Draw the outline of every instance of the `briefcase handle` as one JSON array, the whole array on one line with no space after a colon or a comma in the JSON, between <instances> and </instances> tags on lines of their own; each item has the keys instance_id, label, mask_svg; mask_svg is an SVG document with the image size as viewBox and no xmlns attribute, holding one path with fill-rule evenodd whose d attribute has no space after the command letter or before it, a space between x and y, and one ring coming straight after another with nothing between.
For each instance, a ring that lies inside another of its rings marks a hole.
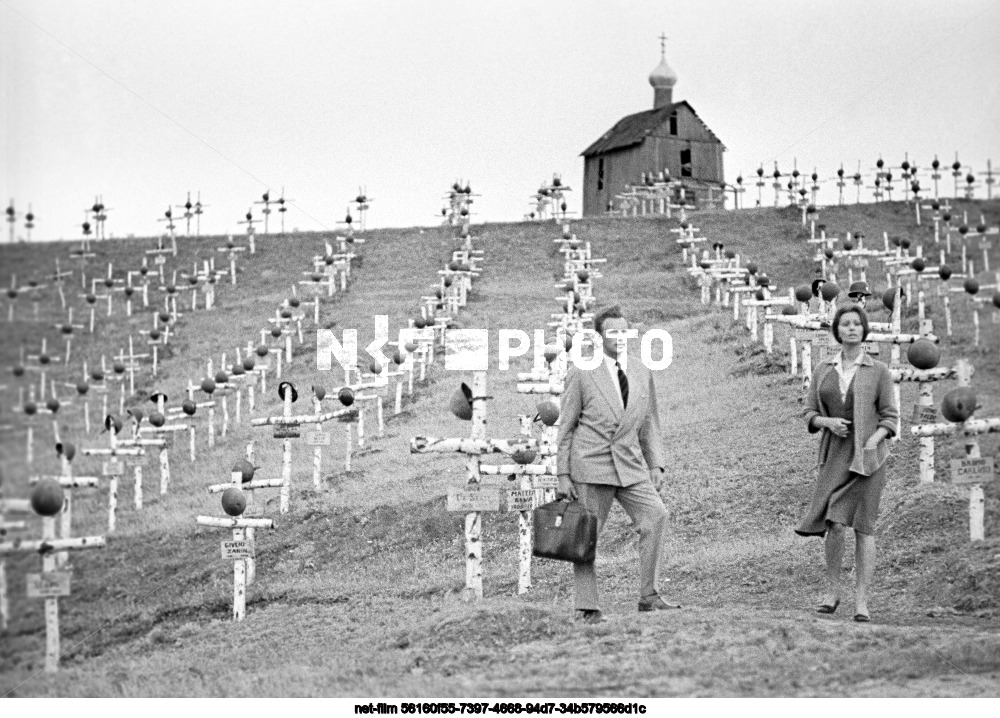
<instances>
[{"instance_id":1,"label":"briefcase handle","mask_svg":"<svg viewBox=\"0 0 1000 718\"><path fill-rule=\"evenodd\" d=\"M561 504L558 515L563 518L565 514L569 507L574 501L570 499L566 498L557 499L555 503Z\"/></svg>"}]
</instances>

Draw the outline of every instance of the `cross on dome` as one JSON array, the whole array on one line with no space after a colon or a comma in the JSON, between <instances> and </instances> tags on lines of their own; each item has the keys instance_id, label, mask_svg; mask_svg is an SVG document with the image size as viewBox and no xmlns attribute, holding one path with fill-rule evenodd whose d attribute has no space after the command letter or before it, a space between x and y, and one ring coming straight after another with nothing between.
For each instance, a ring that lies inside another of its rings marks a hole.
<instances>
[{"instance_id":1,"label":"cross on dome","mask_svg":"<svg viewBox=\"0 0 1000 718\"><path fill-rule=\"evenodd\" d=\"M662 31L659 37L661 48L661 61L653 71L649 74L649 83L656 89L672 89L677 81L677 75L671 67L667 64L665 57L665 45L667 37Z\"/></svg>"}]
</instances>

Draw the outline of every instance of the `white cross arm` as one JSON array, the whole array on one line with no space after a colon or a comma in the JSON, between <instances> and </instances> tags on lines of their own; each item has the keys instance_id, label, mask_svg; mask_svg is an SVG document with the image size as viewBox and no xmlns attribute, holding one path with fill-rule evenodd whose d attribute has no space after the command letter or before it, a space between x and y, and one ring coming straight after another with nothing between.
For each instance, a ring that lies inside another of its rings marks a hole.
<instances>
[{"instance_id":1,"label":"white cross arm","mask_svg":"<svg viewBox=\"0 0 1000 718\"><path fill-rule=\"evenodd\" d=\"M71 551L106 547L105 537L101 536L61 539L39 540L28 540L16 539L12 541L0 543L0 557L22 553L38 553L43 555L53 552Z\"/></svg>"},{"instance_id":2,"label":"white cross arm","mask_svg":"<svg viewBox=\"0 0 1000 718\"><path fill-rule=\"evenodd\" d=\"M190 427L184 424L173 424L171 425L166 425L159 427L143 427L139 429L139 433L159 433L174 432L186 430Z\"/></svg>"},{"instance_id":3,"label":"white cross arm","mask_svg":"<svg viewBox=\"0 0 1000 718\"><path fill-rule=\"evenodd\" d=\"M22 513L27 513L32 511L29 499L0 499L0 512L6 512L6 511Z\"/></svg>"},{"instance_id":4,"label":"white cross arm","mask_svg":"<svg viewBox=\"0 0 1000 718\"><path fill-rule=\"evenodd\" d=\"M910 367L903 367L899 368L889 369L894 382L928 382L937 381L954 378L958 375L955 367L938 367L926 370L921 370Z\"/></svg>"},{"instance_id":5,"label":"white cross arm","mask_svg":"<svg viewBox=\"0 0 1000 718\"><path fill-rule=\"evenodd\" d=\"M936 335L930 334L923 335L917 334L894 334L871 332L866 339L867 342L876 342L896 344L911 344L919 340L924 339L929 340L936 344L940 341Z\"/></svg>"},{"instance_id":6,"label":"white cross arm","mask_svg":"<svg viewBox=\"0 0 1000 718\"><path fill-rule=\"evenodd\" d=\"M513 464L489 465L485 464L481 464L479 468L481 474L490 475L507 475L511 474L520 475L546 475L555 476L556 472L554 467L538 464L529 464L525 465Z\"/></svg>"},{"instance_id":7,"label":"white cross arm","mask_svg":"<svg viewBox=\"0 0 1000 718\"><path fill-rule=\"evenodd\" d=\"M85 448L81 450L81 454L85 456L145 456L145 450L141 448L131 447L117 449L99 449Z\"/></svg>"},{"instance_id":8,"label":"white cross arm","mask_svg":"<svg viewBox=\"0 0 1000 718\"><path fill-rule=\"evenodd\" d=\"M356 410L348 408L316 415L310 415L283 417L269 417L252 419L251 426L284 425L295 425L319 423L323 423L332 419L356 413Z\"/></svg>"},{"instance_id":9,"label":"white cross arm","mask_svg":"<svg viewBox=\"0 0 1000 718\"><path fill-rule=\"evenodd\" d=\"M67 488L89 488L98 487L100 480L98 477L75 476L71 477L54 476L30 476L28 484L33 485L42 480L53 480L59 482L62 487Z\"/></svg>"},{"instance_id":10,"label":"white cross arm","mask_svg":"<svg viewBox=\"0 0 1000 718\"><path fill-rule=\"evenodd\" d=\"M989 433L1000 433L1000 418L992 418L988 419L970 419L963 423L939 423L915 425L911 427L911 433L917 436L932 436L962 433L969 435Z\"/></svg>"},{"instance_id":11,"label":"white cross arm","mask_svg":"<svg viewBox=\"0 0 1000 718\"><path fill-rule=\"evenodd\" d=\"M272 519L261 518L219 517L199 516L196 519L197 524L204 526L233 529L238 528L263 528L274 529L274 523Z\"/></svg>"},{"instance_id":12,"label":"white cross arm","mask_svg":"<svg viewBox=\"0 0 1000 718\"><path fill-rule=\"evenodd\" d=\"M241 484L238 488L245 490L250 490L272 488L279 488L284 485L283 479L265 479L255 480ZM221 493L236 486L232 481L227 483L211 485L208 488L209 493Z\"/></svg>"},{"instance_id":13,"label":"white cross arm","mask_svg":"<svg viewBox=\"0 0 1000 718\"><path fill-rule=\"evenodd\" d=\"M449 453L454 452L477 455L489 453L505 453L509 454L520 449L531 449L543 456L554 455L557 449L553 446L537 446L536 442L523 439L515 440L493 439L449 438L423 437L419 436L411 438L410 445L410 453Z\"/></svg>"},{"instance_id":14,"label":"white cross arm","mask_svg":"<svg viewBox=\"0 0 1000 718\"><path fill-rule=\"evenodd\" d=\"M538 384L532 383L517 383L516 390L518 393L531 394L547 394L560 395L564 388L562 384L554 384L542 383Z\"/></svg>"},{"instance_id":15,"label":"white cross arm","mask_svg":"<svg viewBox=\"0 0 1000 718\"><path fill-rule=\"evenodd\" d=\"M131 447L157 447L161 448L166 445L166 441L163 439L143 439L131 439L121 440L119 443L120 446Z\"/></svg>"},{"instance_id":16,"label":"white cross arm","mask_svg":"<svg viewBox=\"0 0 1000 718\"><path fill-rule=\"evenodd\" d=\"M534 371L532 372L519 372L516 377L518 382L546 382L550 380L550 372Z\"/></svg>"}]
</instances>

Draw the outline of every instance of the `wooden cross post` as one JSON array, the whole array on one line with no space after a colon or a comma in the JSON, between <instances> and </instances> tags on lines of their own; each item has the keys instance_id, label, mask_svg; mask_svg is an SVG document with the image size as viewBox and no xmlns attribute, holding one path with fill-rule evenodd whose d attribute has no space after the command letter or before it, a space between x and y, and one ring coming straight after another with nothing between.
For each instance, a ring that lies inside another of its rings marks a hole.
<instances>
[{"instance_id":1,"label":"wooden cross post","mask_svg":"<svg viewBox=\"0 0 1000 718\"><path fill-rule=\"evenodd\" d=\"M237 282L236 277L236 253L240 252L247 251L245 247L236 246L230 234L227 238L226 246L217 248L217 252L228 253L229 267L229 273L232 286L236 286Z\"/></svg>"},{"instance_id":2,"label":"wooden cross post","mask_svg":"<svg viewBox=\"0 0 1000 718\"><path fill-rule=\"evenodd\" d=\"M471 401L472 411L471 446L464 448L459 445L456 449L467 454L466 473L466 489L457 491L450 491L448 497L448 511L465 511L466 579L465 600L481 600L483 596L481 514L483 510L500 510L498 490L486 491L480 489L481 477L479 469L481 449L478 444L486 441L486 411L485 407L487 374L484 370L473 374ZM435 450L430 439L415 437L411 442L411 452L424 453ZM441 450L455 450L456 447L448 447Z\"/></svg>"},{"instance_id":3,"label":"wooden cross post","mask_svg":"<svg viewBox=\"0 0 1000 718\"><path fill-rule=\"evenodd\" d=\"M931 436L963 433L965 441L965 458L953 460L951 467L953 484L970 484L969 505L970 541L983 541L985 537L984 525L985 505L985 498L982 485L996 480L995 457L982 457L977 437L979 434L1000 432L1000 418L974 419L970 418L960 423L937 423L911 426L911 432L918 436ZM959 360L955 367L959 387L967 387L971 385L972 365L965 360Z\"/></svg>"},{"instance_id":4,"label":"wooden cross post","mask_svg":"<svg viewBox=\"0 0 1000 718\"><path fill-rule=\"evenodd\" d=\"M215 390L214 381L204 380L200 386L195 386L190 380L186 389L188 394L189 400L193 400L195 391L202 391L208 394L210 400L196 403L195 408L208 408L207 443L208 448L214 448L215 444L215 409L216 403L212 397Z\"/></svg>"},{"instance_id":5,"label":"wooden cross post","mask_svg":"<svg viewBox=\"0 0 1000 718\"><path fill-rule=\"evenodd\" d=\"M353 413L350 409L312 415L292 416L292 403L297 400L297 391L292 383L285 381L278 385L278 393L283 403L282 416L251 419L251 426L274 426L274 438L283 440L282 480L279 501L281 513L287 513L289 509L291 478L291 439L300 437L300 426L307 424L321 424L328 420Z\"/></svg>"},{"instance_id":6,"label":"wooden cross post","mask_svg":"<svg viewBox=\"0 0 1000 718\"><path fill-rule=\"evenodd\" d=\"M164 423L158 427L153 425L140 427L136 438L141 439L143 435L152 435L159 443L150 445L159 447L160 485L160 495L163 496L167 494L170 482L170 473L169 450L172 444L174 433L190 429L186 424L170 424ZM149 399L157 404L157 413L165 420L167 415L165 404L168 397L161 392L156 392ZM145 444L138 444L145 447Z\"/></svg>"},{"instance_id":7,"label":"wooden cross post","mask_svg":"<svg viewBox=\"0 0 1000 718\"><path fill-rule=\"evenodd\" d=\"M257 467L252 466L253 462L253 442L247 445L247 460L253 473L250 474L250 480L244 481L246 477L243 472L234 470L231 474L231 482L213 485L208 487L209 493L221 493L231 488L239 488L246 497L246 507L242 513L242 518L263 518L264 505L255 502L255 491L262 490L280 488L282 483L282 479L259 479L254 476ZM251 556L246 558L246 585L252 584L255 579L255 557ZM252 544L255 539L256 528L249 525L246 529L246 540Z\"/></svg>"},{"instance_id":8,"label":"wooden cross post","mask_svg":"<svg viewBox=\"0 0 1000 718\"><path fill-rule=\"evenodd\" d=\"M3 499L2 494L2 482L0 482L0 540L4 539L13 531L23 530L28 526L24 520L12 520L5 516L8 512L12 513L27 514L31 512L30 502L26 499ZM10 612L8 597L8 589L5 557L0 553L0 633L6 632L9 620Z\"/></svg>"},{"instance_id":9,"label":"wooden cross post","mask_svg":"<svg viewBox=\"0 0 1000 718\"><path fill-rule=\"evenodd\" d=\"M141 462L146 450L140 447L118 447L117 433L121 430L121 423L116 417L106 416L105 424L109 437L109 447L105 449L93 448L83 448L80 453L84 456L98 456L107 457L102 466L101 475L109 480L109 500L108 533L114 532L116 528L116 516L118 496L118 478L124 475L124 465L117 457L131 457ZM137 463L134 468L135 491L134 499L137 510L142 510L142 463Z\"/></svg>"},{"instance_id":10,"label":"wooden cross post","mask_svg":"<svg viewBox=\"0 0 1000 718\"><path fill-rule=\"evenodd\" d=\"M311 305L313 309L313 318L315 326L319 326L320 316L320 293L321 285L316 281L301 281L298 283L311 290L312 299L308 301L302 301L301 304L306 305ZM312 276L322 278L323 275L315 274ZM296 289L293 286L293 291Z\"/></svg>"},{"instance_id":11,"label":"wooden cross post","mask_svg":"<svg viewBox=\"0 0 1000 718\"><path fill-rule=\"evenodd\" d=\"M59 483L64 491L64 501L62 509L59 515L59 536L63 539L72 538L72 490L76 488L98 488L100 478L91 476L74 476L72 469L72 458L75 454L75 448L59 443L56 448L61 461L61 475L45 475L29 477L29 485L34 485L43 480L53 480ZM57 564L60 568L64 568L68 557L65 553L57 555Z\"/></svg>"},{"instance_id":12,"label":"wooden cross post","mask_svg":"<svg viewBox=\"0 0 1000 718\"><path fill-rule=\"evenodd\" d=\"M174 427L186 427L189 431L189 450L190 460L192 463L196 461L196 427L193 419L199 407L204 407L213 402L194 403L193 398L193 392L190 386L188 388L188 400L183 403L181 407L172 407L166 411L166 420L169 422L174 422L178 420L185 420L185 416L191 419L189 424L166 424L165 427L168 431L179 431L180 428L175 429Z\"/></svg>"},{"instance_id":13,"label":"wooden cross post","mask_svg":"<svg viewBox=\"0 0 1000 718\"><path fill-rule=\"evenodd\" d=\"M246 530L261 528L274 529L273 519L263 518L245 518L238 516L217 517L199 516L195 519L198 525L211 527L232 529L232 541L222 541L222 558L234 560L233 621L241 622L246 616L247 560L255 560L255 547L253 541L247 541Z\"/></svg>"},{"instance_id":14,"label":"wooden cross post","mask_svg":"<svg viewBox=\"0 0 1000 718\"><path fill-rule=\"evenodd\" d=\"M933 382L954 378L957 374L957 367L937 367L927 370L920 370L912 368L899 367L890 370L895 382L917 382L919 389L918 402L913 409L911 430L917 426L937 423L937 411L933 399ZM935 444L933 435L921 435L919 441L919 482L930 483L934 481L935 469L934 452Z\"/></svg>"},{"instance_id":15,"label":"wooden cross post","mask_svg":"<svg viewBox=\"0 0 1000 718\"><path fill-rule=\"evenodd\" d=\"M143 438L137 436L130 439L123 439L118 442L119 446L125 448L153 448L158 449L160 476L160 495L164 495L169 484L170 478L167 437L153 438ZM136 491L135 506L137 510L142 510L142 475L144 456L138 459L134 465Z\"/></svg>"},{"instance_id":16,"label":"wooden cross post","mask_svg":"<svg viewBox=\"0 0 1000 718\"><path fill-rule=\"evenodd\" d=\"M269 348L269 353L275 355L276 359L275 375L279 380L282 376L282 359L283 353L287 354L290 362L291 350L291 338L292 330L289 328L283 328L277 324L269 330L265 329L261 329L261 346L267 346L266 342L266 338L268 334L279 341L283 334L286 338L286 345L284 351L279 347ZM275 319L268 319L269 322L275 322ZM264 393L264 389L262 384L262 393Z\"/></svg>"},{"instance_id":17,"label":"wooden cross post","mask_svg":"<svg viewBox=\"0 0 1000 718\"><path fill-rule=\"evenodd\" d=\"M43 518L43 532L41 541L17 540L0 542L0 558L17 554L36 553L42 557L42 573L27 575L27 593L30 598L45 598L46 648L45 671L49 673L57 672L60 658L60 639L58 597L70 595L70 574L66 572L57 572L55 554L61 552L99 548L104 548L106 544L104 536L96 536L66 539L56 539L55 517L47 516Z\"/></svg>"},{"instance_id":18,"label":"wooden cross post","mask_svg":"<svg viewBox=\"0 0 1000 718\"><path fill-rule=\"evenodd\" d=\"M125 369L129 375L129 391L130 395L135 394L135 372L141 368L137 360L143 358L149 358L151 354L134 354L134 345L133 338L130 334L129 339L129 352L127 356L122 349L118 356L113 358L120 364L124 365Z\"/></svg>"},{"instance_id":19,"label":"wooden cross post","mask_svg":"<svg viewBox=\"0 0 1000 718\"><path fill-rule=\"evenodd\" d=\"M73 309L71 306L68 310L67 323L54 325L54 328L58 329L64 336L66 344L66 349L64 361L64 366L68 366L71 358L72 338L75 329L84 330L86 325L81 325L73 324Z\"/></svg>"}]
</instances>

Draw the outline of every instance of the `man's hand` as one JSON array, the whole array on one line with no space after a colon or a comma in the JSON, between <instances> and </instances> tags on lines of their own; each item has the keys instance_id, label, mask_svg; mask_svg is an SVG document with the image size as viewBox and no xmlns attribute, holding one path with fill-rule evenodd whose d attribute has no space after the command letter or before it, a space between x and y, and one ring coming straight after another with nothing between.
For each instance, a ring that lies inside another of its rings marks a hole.
<instances>
[{"instance_id":1,"label":"man's hand","mask_svg":"<svg viewBox=\"0 0 1000 718\"><path fill-rule=\"evenodd\" d=\"M557 500L565 499L574 500L578 500L578 494L575 485L568 474L563 474L558 476L558 486L556 494Z\"/></svg>"},{"instance_id":2,"label":"man's hand","mask_svg":"<svg viewBox=\"0 0 1000 718\"><path fill-rule=\"evenodd\" d=\"M655 468L650 470L650 479L654 489L658 491L662 488L664 474L661 468Z\"/></svg>"}]
</instances>

